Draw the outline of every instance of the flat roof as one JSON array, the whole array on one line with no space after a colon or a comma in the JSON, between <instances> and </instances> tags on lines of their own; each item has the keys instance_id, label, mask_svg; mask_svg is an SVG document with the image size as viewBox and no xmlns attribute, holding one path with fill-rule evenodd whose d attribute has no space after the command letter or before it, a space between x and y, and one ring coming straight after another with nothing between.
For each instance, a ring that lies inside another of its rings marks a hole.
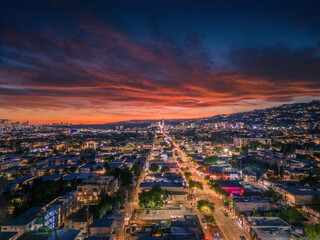
<instances>
[{"instance_id":1,"label":"flat roof","mask_svg":"<svg viewBox=\"0 0 320 240\"><path fill-rule=\"evenodd\" d=\"M42 210L42 206L36 206L29 209L25 212L21 214L17 217L10 221L6 224L2 225L5 226L24 226L28 224L36 218L37 218L38 214L40 214Z\"/></svg>"},{"instance_id":2,"label":"flat roof","mask_svg":"<svg viewBox=\"0 0 320 240\"><path fill-rule=\"evenodd\" d=\"M273 239L280 240L288 240L292 239L292 236L299 237L300 237L298 234L291 230L285 230L281 228L256 228L252 230L259 236L261 240L275 240Z\"/></svg>"},{"instance_id":3,"label":"flat roof","mask_svg":"<svg viewBox=\"0 0 320 240\"><path fill-rule=\"evenodd\" d=\"M289 224L279 217L246 217L247 221L248 221L252 228L261 227L290 227L290 224Z\"/></svg>"},{"instance_id":4,"label":"flat roof","mask_svg":"<svg viewBox=\"0 0 320 240\"><path fill-rule=\"evenodd\" d=\"M243 186L238 182L240 181L234 180L215 180L212 182L218 184L222 187L232 187L243 188Z\"/></svg>"},{"instance_id":5,"label":"flat roof","mask_svg":"<svg viewBox=\"0 0 320 240\"><path fill-rule=\"evenodd\" d=\"M159 185L161 187L183 187L183 184L180 182L176 183L170 182L144 182L140 184L140 188L152 188L154 186Z\"/></svg>"},{"instance_id":6,"label":"flat roof","mask_svg":"<svg viewBox=\"0 0 320 240\"><path fill-rule=\"evenodd\" d=\"M111 227L114 220L114 218L107 217L103 217L99 219L97 219L92 223L90 227Z\"/></svg>"}]
</instances>

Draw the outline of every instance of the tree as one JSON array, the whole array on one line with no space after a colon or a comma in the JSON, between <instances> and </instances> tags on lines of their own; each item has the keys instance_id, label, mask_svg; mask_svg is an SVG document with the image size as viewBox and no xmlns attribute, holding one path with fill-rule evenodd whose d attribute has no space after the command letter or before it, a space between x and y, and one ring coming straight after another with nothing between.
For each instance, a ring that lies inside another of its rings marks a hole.
<instances>
[{"instance_id":1,"label":"tree","mask_svg":"<svg viewBox=\"0 0 320 240\"><path fill-rule=\"evenodd\" d=\"M247 155L248 153L248 147L244 146L242 146L239 150L240 154L243 155Z\"/></svg>"},{"instance_id":2,"label":"tree","mask_svg":"<svg viewBox=\"0 0 320 240\"><path fill-rule=\"evenodd\" d=\"M189 180L190 180L191 176L192 178L192 173L190 172L185 172L184 174L186 179Z\"/></svg>"},{"instance_id":3,"label":"tree","mask_svg":"<svg viewBox=\"0 0 320 240\"><path fill-rule=\"evenodd\" d=\"M294 224L299 223L302 217L302 214L294 207L289 207L284 210L280 212L279 217L280 217L286 221L291 224Z\"/></svg>"},{"instance_id":4,"label":"tree","mask_svg":"<svg viewBox=\"0 0 320 240\"><path fill-rule=\"evenodd\" d=\"M108 172L109 174L110 168L109 163L107 162L104 163L104 168L107 174Z\"/></svg>"},{"instance_id":5,"label":"tree","mask_svg":"<svg viewBox=\"0 0 320 240\"><path fill-rule=\"evenodd\" d=\"M76 172L78 168L74 166L71 166L70 168L70 172L73 173L75 173Z\"/></svg>"},{"instance_id":6,"label":"tree","mask_svg":"<svg viewBox=\"0 0 320 240\"><path fill-rule=\"evenodd\" d=\"M287 156L294 153L297 146L296 145L292 143L287 143L289 144L283 144L281 145L281 149L280 151L285 155L283 156Z\"/></svg>"},{"instance_id":7,"label":"tree","mask_svg":"<svg viewBox=\"0 0 320 240\"><path fill-rule=\"evenodd\" d=\"M139 206L142 207L149 208L149 207L153 208L153 209L162 207L163 206L165 201L168 199L169 195L168 191L167 190L163 190L159 185L156 185L152 187L150 191L141 193L139 196Z\"/></svg>"},{"instance_id":8,"label":"tree","mask_svg":"<svg viewBox=\"0 0 320 240\"><path fill-rule=\"evenodd\" d=\"M258 141L251 141L249 145L250 149L255 151L256 149L261 147L264 145Z\"/></svg>"},{"instance_id":9,"label":"tree","mask_svg":"<svg viewBox=\"0 0 320 240\"><path fill-rule=\"evenodd\" d=\"M214 203L207 200L199 200L197 203L197 209L203 213L208 214L212 213L215 209Z\"/></svg>"},{"instance_id":10,"label":"tree","mask_svg":"<svg viewBox=\"0 0 320 240\"><path fill-rule=\"evenodd\" d=\"M106 214L107 212L107 211L111 210L111 197L104 191L102 191L99 196L98 201L98 205L94 214L96 218L97 218L101 216Z\"/></svg>"},{"instance_id":11,"label":"tree","mask_svg":"<svg viewBox=\"0 0 320 240\"><path fill-rule=\"evenodd\" d=\"M215 147L215 152L217 153L221 153L222 151L222 147Z\"/></svg>"},{"instance_id":12,"label":"tree","mask_svg":"<svg viewBox=\"0 0 320 240\"><path fill-rule=\"evenodd\" d=\"M215 184L211 185L211 188L214 189L217 194L224 196L229 196L229 193L223 188L218 184Z\"/></svg>"},{"instance_id":13,"label":"tree","mask_svg":"<svg viewBox=\"0 0 320 240\"><path fill-rule=\"evenodd\" d=\"M312 202L313 205L320 205L320 196L318 195L319 196L314 196Z\"/></svg>"},{"instance_id":14,"label":"tree","mask_svg":"<svg viewBox=\"0 0 320 240\"><path fill-rule=\"evenodd\" d=\"M225 196L222 198L222 202L224 206L228 208L229 207L231 203L231 199L227 196Z\"/></svg>"},{"instance_id":15,"label":"tree","mask_svg":"<svg viewBox=\"0 0 320 240\"><path fill-rule=\"evenodd\" d=\"M166 173L170 172L170 167L166 166L162 167L161 171L162 173Z\"/></svg>"},{"instance_id":16,"label":"tree","mask_svg":"<svg viewBox=\"0 0 320 240\"><path fill-rule=\"evenodd\" d=\"M281 164L279 173L281 178L283 178L284 174L283 166Z\"/></svg>"},{"instance_id":17,"label":"tree","mask_svg":"<svg viewBox=\"0 0 320 240\"><path fill-rule=\"evenodd\" d=\"M279 170L277 162L276 161L273 167L274 175L277 176L279 175Z\"/></svg>"},{"instance_id":18,"label":"tree","mask_svg":"<svg viewBox=\"0 0 320 240\"><path fill-rule=\"evenodd\" d=\"M51 172L50 169L46 169L44 173L45 177L46 176L50 175Z\"/></svg>"},{"instance_id":19,"label":"tree","mask_svg":"<svg viewBox=\"0 0 320 240\"><path fill-rule=\"evenodd\" d=\"M136 164L135 162L131 169L131 172L136 176L140 176L142 169L141 163L140 162L136 162Z\"/></svg>"},{"instance_id":20,"label":"tree","mask_svg":"<svg viewBox=\"0 0 320 240\"><path fill-rule=\"evenodd\" d=\"M110 162L114 161L114 156L109 156L111 157L105 157L104 160L105 163L112 163Z\"/></svg>"},{"instance_id":21,"label":"tree","mask_svg":"<svg viewBox=\"0 0 320 240\"><path fill-rule=\"evenodd\" d=\"M203 190L203 185L202 183L197 181L189 180L189 188L192 189L198 189Z\"/></svg>"},{"instance_id":22,"label":"tree","mask_svg":"<svg viewBox=\"0 0 320 240\"><path fill-rule=\"evenodd\" d=\"M313 175L311 172L308 177L304 177L304 178L300 180L300 183L303 185L307 184L311 186L313 186L319 183L320 177L320 176L313 176Z\"/></svg>"},{"instance_id":23,"label":"tree","mask_svg":"<svg viewBox=\"0 0 320 240\"><path fill-rule=\"evenodd\" d=\"M149 169L149 170L153 172L157 172L159 170L159 166L157 164L153 163L152 163Z\"/></svg>"},{"instance_id":24,"label":"tree","mask_svg":"<svg viewBox=\"0 0 320 240\"><path fill-rule=\"evenodd\" d=\"M126 186L130 186L128 185L132 184L133 174L127 169L122 169L120 170L119 179L119 184L121 187Z\"/></svg>"},{"instance_id":25,"label":"tree","mask_svg":"<svg viewBox=\"0 0 320 240\"><path fill-rule=\"evenodd\" d=\"M315 224L317 225L310 225L305 228L305 233L308 238L308 239L313 240L315 240L320 239L320 224Z\"/></svg>"},{"instance_id":26,"label":"tree","mask_svg":"<svg viewBox=\"0 0 320 240\"><path fill-rule=\"evenodd\" d=\"M218 157L216 156L211 156L207 158L204 160L205 163L209 165L213 165L213 164L217 163L218 159Z\"/></svg>"},{"instance_id":27,"label":"tree","mask_svg":"<svg viewBox=\"0 0 320 240\"><path fill-rule=\"evenodd\" d=\"M265 196L270 198L273 200L271 201L278 202L282 202L284 199L282 195L276 191L271 187L270 186L266 192L265 191Z\"/></svg>"}]
</instances>

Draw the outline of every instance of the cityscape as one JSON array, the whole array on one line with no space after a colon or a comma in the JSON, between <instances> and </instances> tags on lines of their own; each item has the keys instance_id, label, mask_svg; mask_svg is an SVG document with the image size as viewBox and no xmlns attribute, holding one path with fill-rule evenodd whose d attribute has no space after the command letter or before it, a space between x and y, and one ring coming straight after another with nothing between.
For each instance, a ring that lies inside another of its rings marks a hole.
<instances>
[{"instance_id":1,"label":"cityscape","mask_svg":"<svg viewBox=\"0 0 320 240\"><path fill-rule=\"evenodd\" d=\"M1 0L0 27L0 240L320 240L320 3L316 1L209 1L175 0L167 1L121 0L117 1Z\"/></svg>"}]
</instances>

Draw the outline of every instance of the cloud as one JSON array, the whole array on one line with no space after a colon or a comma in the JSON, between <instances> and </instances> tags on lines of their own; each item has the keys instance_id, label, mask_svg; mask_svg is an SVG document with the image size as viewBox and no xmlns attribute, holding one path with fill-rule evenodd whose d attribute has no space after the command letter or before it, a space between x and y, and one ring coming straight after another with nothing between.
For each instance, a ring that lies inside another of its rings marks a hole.
<instances>
[{"instance_id":1,"label":"cloud","mask_svg":"<svg viewBox=\"0 0 320 240\"><path fill-rule=\"evenodd\" d=\"M284 45L232 49L231 56L232 69L219 69L214 63L212 54L202 46L201 41L195 36L189 37L180 42L168 38L137 40L128 34L117 30L105 22L93 19L89 22L81 22L72 29L57 30L48 28L38 31L1 25L2 43L0 85L1 107L15 111L23 109L49 109L55 111L68 109L75 112L84 110L93 114L99 112L108 115L119 116L118 109L123 109L123 114L140 116L157 117L159 113L184 116L210 115L210 111L216 107L248 106L248 100L261 100L267 102L288 102L299 96L319 96L320 88L319 49L292 49ZM151 113L148 109L155 109Z\"/></svg>"}]
</instances>

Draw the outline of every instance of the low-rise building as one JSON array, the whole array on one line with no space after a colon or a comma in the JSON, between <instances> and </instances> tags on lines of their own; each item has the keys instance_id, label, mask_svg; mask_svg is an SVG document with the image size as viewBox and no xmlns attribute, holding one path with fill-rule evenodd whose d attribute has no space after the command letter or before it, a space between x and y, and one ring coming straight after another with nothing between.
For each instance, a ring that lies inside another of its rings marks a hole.
<instances>
[{"instance_id":1,"label":"low-rise building","mask_svg":"<svg viewBox=\"0 0 320 240\"><path fill-rule=\"evenodd\" d=\"M1 232L17 232L19 237L20 236L26 232L38 230L42 225L42 218L41 216L43 212L43 207L41 206L36 206L29 209L25 212L20 215L7 223L8 224L3 224L1 227Z\"/></svg>"},{"instance_id":2,"label":"low-rise building","mask_svg":"<svg viewBox=\"0 0 320 240\"><path fill-rule=\"evenodd\" d=\"M103 192L111 194L116 191L118 190L118 181L115 177L111 176L101 176L101 177L83 181L82 183L77 186L78 196L78 200L79 202L83 202L85 204L93 204L93 205L98 203L98 198L101 192Z\"/></svg>"},{"instance_id":3,"label":"low-rise building","mask_svg":"<svg viewBox=\"0 0 320 240\"><path fill-rule=\"evenodd\" d=\"M46 211L44 215L44 226L49 227L47 228L53 229L62 225L64 221L70 214L74 213L77 209L77 191L74 190L61 197L59 197L52 201L51 203L46 206Z\"/></svg>"},{"instance_id":4,"label":"low-rise building","mask_svg":"<svg viewBox=\"0 0 320 240\"><path fill-rule=\"evenodd\" d=\"M233 198L233 212L235 215L239 215L240 213L250 211L250 212L255 210L258 211L270 211L270 201L266 198L262 196L240 197L239 198L238 196Z\"/></svg>"},{"instance_id":5,"label":"low-rise building","mask_svg":"<svg viewBox=\"0 0 320 240\"><path fill-rule=\"evenodd\" d=\"M90 229L90 235L93 236L104 236L111 235L115 226L115 222L114 219L108 216L104 216L104 217L95 220L91 225L89 229Z\"/></svg>"},{"instance_id":6,"label":"low-rise building","mask_svg":"<svg viewBox=\"0 0 320 240\"><path fill-rule=\"evenodd\" d=\"M79 230L83 233L88 233L89 227L92 224L93 220L93 216L91 212L90 214L89 207L87 206L85 206L78 211L72 214L65 220L64 227L67 228L72 229Z\"/></svg>"},{"instance_id":7,"label":"low-rise building","mask_svg":"<svg viewBox=\"0 0 320 240\"><path fill-rule=\"evenodd\" d=\"M287 199L288 203L292 205L300 204L304 205L305 204L311 204L315 196L320 196L320 189L310 186L285 186L287 187L283 187L279 190L283 193Z\"/></svg>"},{"instance_id":8,"label":"low-rise building","mask_svg":"<svg viewBox=\"0 0 320 240\"><path fill-rule=\"evenodd\" d=\"M243 226L250 236L252 240L275 240L273 239L282 240L289 240L293 237L300 238L302 237L294 231L292 229L291 225L286 222L282 219L278 217L243 217Z\"/></svg>"}]
</instances>

